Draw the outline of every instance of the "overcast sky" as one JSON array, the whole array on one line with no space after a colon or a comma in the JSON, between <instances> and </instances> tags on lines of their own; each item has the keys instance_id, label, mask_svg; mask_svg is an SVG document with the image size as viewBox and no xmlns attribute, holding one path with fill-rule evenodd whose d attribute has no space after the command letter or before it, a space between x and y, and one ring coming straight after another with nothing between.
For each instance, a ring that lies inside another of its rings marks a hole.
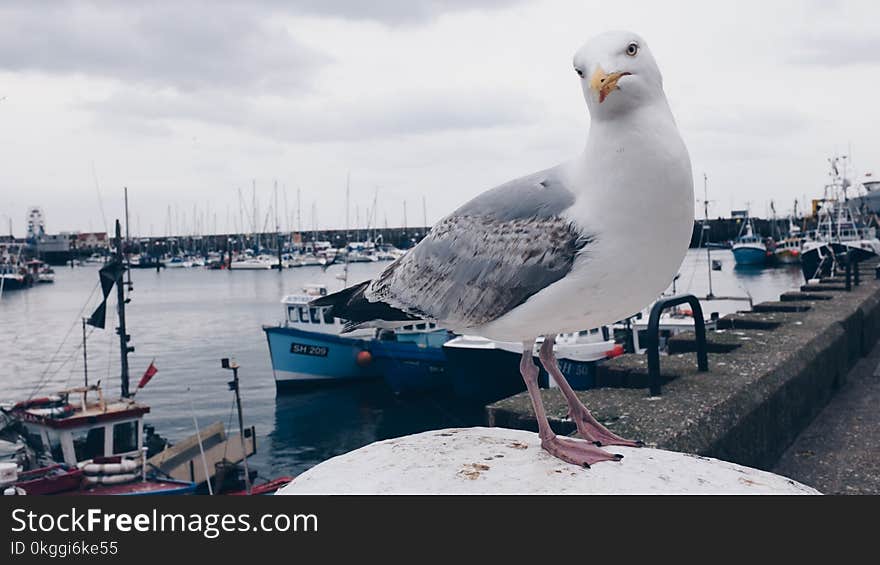
<instances>
[{"instance_id":1,"label":"overcast sky","mask_svg":"<svg viewBox=\"0 0 880 565\"><path fill-rule=\"evenodd\" d=\"M103 230L122 210L122 186L129 186L132 230L143 235L194 230L194 211L204 232L251 229L251 182L256 182L260 227L275 228L274 216L267 221L277 180L282 227L296 228L297 188L301 189L302 227L324 227L344 227L346 175L351 174L351 223L364 223L377 193L377 225L402 225L405 200L409 225L423 223L423 197L431 223L487 188L569 158L582 150L590 119L570 60L575 50L592 35L611 29L631 29L646 38L664 74L665 88L692 159L700 199L703 171L709 175L710 215L723 215L750 202L753 214L765 215L772 197L780 211L789 211L795 198L821 196L829 155L851 151L856 176L880 166L878 139L880 119L880 3L855 1L603 2L556 0L346 0L124 2L4 1L0 6L0 232L5 233L11 217L16 235L23 235L27 207L38 204L44 210L48 230Z\"/></svg>"}]
</instances>

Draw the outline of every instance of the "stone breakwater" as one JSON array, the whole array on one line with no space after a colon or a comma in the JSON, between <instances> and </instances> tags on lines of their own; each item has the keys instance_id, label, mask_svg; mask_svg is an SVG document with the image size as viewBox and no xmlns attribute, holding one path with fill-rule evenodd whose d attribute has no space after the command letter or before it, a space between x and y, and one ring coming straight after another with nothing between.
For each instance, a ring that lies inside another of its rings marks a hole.
<instances>
[{"instance_id":1,"label":"stone breakwater","mask_svg":"<svg viewBox=\"0 0 880 565\"><path fill-rule=\"evenodd\" d=\"M647 358L643 355L625 355L603 364L598 375L598 388L577 393L598 419L620 435L644 440L649 446L716 458L762 469L770 469L802 430L807 427L843 384L850 369L874 347L880 337L880 283L874 276L877 261L859 264L861 284L846 292L842 277L831 279L780 295L779 300L757 304L752 311L728 315L719 321L718 331L708 332L709 372L698 372L694 353L696 344L693 332L682 333L669 341L669 355L661 357L662 396L650 398L647 388ZM528 395L522 393L487 406L488 425L537 431ZM576 428L567 416L567 405L557 389L541 390L550 424L558 434L572 434Z\"/></svg>"}]
</instances>

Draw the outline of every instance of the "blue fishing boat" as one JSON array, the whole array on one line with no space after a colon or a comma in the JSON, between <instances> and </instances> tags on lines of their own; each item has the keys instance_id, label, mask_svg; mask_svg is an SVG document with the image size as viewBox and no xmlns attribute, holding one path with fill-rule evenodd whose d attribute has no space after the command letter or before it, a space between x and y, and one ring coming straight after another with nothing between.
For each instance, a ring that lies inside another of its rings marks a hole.
<instances>
[{"instance_id":1,"label":"blue fishing boat","mask_svg":"<svg viewBox=\"0 0 880 565\"><path fill-rule=\"evenodd\" d=\"M737 265L748 265L752 266L763 265L767 262L768 253L766 245L761 237L754 234L754 228L751 218L747 218L742 227L738 236L733 245L732 249Z\"/></svg>"},{"instance_id":2,"label":"blue fishing boat","mask_svg":"<svg viewBox=\"0 0 880 565\"><path fill-rule=\"evenodd\" d=\"M309 302L328 293L325 285L312 284L304 287L302 293L285 296L282 300L285 310L285 318L281 325L262 327L267 337L277 391L382 377L373 361L369 345L375 334L373 329L358 330L342 336L343 321L330 315L329 308L311 307Z\"/></svg>"},{"instance_id":3,"label":"blue fishing boat","mask_svg":"<svg viewBox=\"0 0 880 565\"><path fill-rule=\"evenodd\" d=\"M372 356L387 384L395 394L402 395L422 393L448 389L452 386L446 374L446 357L442 345L454 337L451 333L438 327L432 322L420 322L391 330L380 331L376 339L369 345Z\"/></svg>"},{"instance_id":4,"label":"blue fishing boat","mask_svg":"<svg viewBox=\"0 0 880 565\"><path fill-rule=\"evenodd\" d=\"M393 391L401 393L431 390L442 385L445 360L441 346L452 336L432 322L417 322L394 330L366 328L343 334L344 321L331 315L328 307L315 307L308 304L313 300L328 293L325 285L315 284L305 286L302 293L285 296L282 300L285 310L285 320L279 325L262 327L267 337L277 390L297 389L385 377Z\"/></svg>"}]
</instances>

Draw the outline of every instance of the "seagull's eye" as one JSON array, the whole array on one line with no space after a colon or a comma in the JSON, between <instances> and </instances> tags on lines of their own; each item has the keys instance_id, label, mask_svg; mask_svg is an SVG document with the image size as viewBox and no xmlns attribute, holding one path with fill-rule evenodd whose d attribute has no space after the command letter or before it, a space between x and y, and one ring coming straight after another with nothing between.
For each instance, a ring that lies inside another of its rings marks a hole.
<instances>
[{"instance_id":1,"label":"seagull's eye","mask_svg":"<svg viewBox=\"0 0 880 565\"><path fill-rule=\"evenodd\" d=\"M578 68L575 68L575 70L579 77L583 78L584 76L584 74L582 70Z\"/></svg>"},{"instance_id":2,"label":"seagull's eye","mask_svg":"<svg viewBox=\"0 0 880 565\"><path fill-rule=\"evenodd\" d=\"M631 57L635 57L638 53L639 49L639 45L635 42L632 42L627 46L626 50L626 54Z\"/></svg>"}]
</instances>

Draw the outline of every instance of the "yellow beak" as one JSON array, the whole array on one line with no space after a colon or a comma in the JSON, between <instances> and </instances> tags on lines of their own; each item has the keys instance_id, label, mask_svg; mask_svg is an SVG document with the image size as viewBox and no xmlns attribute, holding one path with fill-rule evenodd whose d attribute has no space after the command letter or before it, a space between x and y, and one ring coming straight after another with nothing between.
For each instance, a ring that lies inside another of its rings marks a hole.
<instances>
[{"instance_id":1,"label":"yellow beak","mask_svg":"<svg viewBox=\"0 0 880 565\"><path fill-rule=\"evenodd\" d=\"M618 72L607 74L601 67L597 67L597 69L592 76L590 82L590 88L598 93L598 100L601 104L612 91L618 89L617 82L624 76L632 75L628 72Z\"/></svg>"}]
</instances>

